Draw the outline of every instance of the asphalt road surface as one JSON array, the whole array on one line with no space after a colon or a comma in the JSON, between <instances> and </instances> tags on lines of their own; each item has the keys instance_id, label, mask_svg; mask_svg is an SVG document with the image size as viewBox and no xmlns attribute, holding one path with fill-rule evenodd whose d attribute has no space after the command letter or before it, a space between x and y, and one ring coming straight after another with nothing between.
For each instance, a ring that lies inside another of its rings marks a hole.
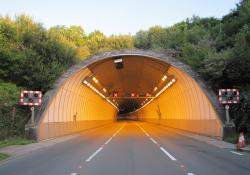
<instances>
[{"instance_id":1,"label":"asphalt road surface","mask_svg":"<svg viewBox=\"0 0 250 175\"><path fill-rule=\"evenodd\" d=\"M241 153L236 152L232 152L232 150L219 148L172 132L166 128L156 125L139 122L119 122L103 127L87 131L75 138L55 145L32 152L0 164L0 175L232 175L250 175L250 154L245 152Z\"/></svg>"}]
</instances>

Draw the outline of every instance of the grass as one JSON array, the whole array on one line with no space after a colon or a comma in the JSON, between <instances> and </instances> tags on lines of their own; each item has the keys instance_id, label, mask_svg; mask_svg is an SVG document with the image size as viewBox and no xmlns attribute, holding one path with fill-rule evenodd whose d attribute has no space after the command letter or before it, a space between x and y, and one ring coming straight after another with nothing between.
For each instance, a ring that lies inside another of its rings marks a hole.
<instances>
[{"instance_id":1,"label":"grass","mask_svg":"<svg viewBox=\"0 0 250 175\"><path fill-rule=\"evenodd\" d=\"M0 148L1 148L13 145L25 145L29 144L34 143L34 140L30 140L25 138L9 138L11 139L0 140Z\"/></svg>"},{"instance_id":2,"label":"grass","mask_svg":"<svg viewBox=\"0 0 250 175\"><path fill-rule=\"evenodd\" d=\"M2 153L0 153L0 161L5 159L9 157L9 155Z\"/></svg>"},{"instance_id":3,"label":"grass","mask_svg":"<svg viewBox=\"0 0 250 175\"><path fill-rule=\"evenodd\" d=\"M224 137L224 141L235 144L238 143L239 135L238 133L234 133L236 134L232 134L232 135L225 138ZM245 136L246 144L249 144L250 142L250 134L246 134Z\"/></svg>"},{"instance_id":4,"label":"grass","mask_svg":"<svg viewBox=\"0 0 250 175\"><path fill-rule=\"evenodd\" d=\"M235 144L239 141L238 140L239 134L235 134L237 133L233 134L230 136L225 137L224 140L224 141Z\"/></svg>"}]
</instances>

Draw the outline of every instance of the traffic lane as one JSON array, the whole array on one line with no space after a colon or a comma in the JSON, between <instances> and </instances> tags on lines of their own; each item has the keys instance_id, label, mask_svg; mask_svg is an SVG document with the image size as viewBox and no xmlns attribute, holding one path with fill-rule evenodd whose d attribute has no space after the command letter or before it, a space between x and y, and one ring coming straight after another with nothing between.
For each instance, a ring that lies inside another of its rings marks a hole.
<instances>
[{"instance_id":1,"label":"traffic lane","mask_svg":"<svg viewBox=\"0 0 250 175\"><path fill-rule=\"evenodd\" d=\"M84 164L82 169L77 173L85 175L124 175L150 175L155 174L160 175L164 175L168 174L173 175L177 175L188 174L177 165L175 161L172 160L161 151L160 147L154 144L140 129L134 122L129 122L109 144L105 145L103 148L91 161Z\"/></svg>"},{"instance_id":2,"label":"traffic lane","mask_svg":"<svg viewBox=\"0 0 250 175\"><path fill-rule=\"evenodd\" d=\"M215 174L225 175L232 174L237 174L248 175L250 172L250 158L249 153L244 153L242 156L231 153L229 149L222 149L208 144L179 134L173 132L165 127L159 126L154 124L144 123L139 122L139 125L143 127L153 138L168 148L169 151L176 156L181 165L188 169L196 174L202 174L206 175Z\"/></svg>"},{"instance_id":3,"label":"traffic lane","mask_svg":"<svg viewBox=\"0 0 250 175\"><path fill-rule=\"evenodd\" d=\"M9 175L13 175L18 173L20 175L43 175L45 174L50 175L55 175L70 174L78 168L80 163L82 163L89 155L93 151L124 124L121 122L117 122L106 126L83 132L77 137L71 140L66 141L62 143L57 144L50 147L38 150L6 162L0 163L0 174Z\"/></svg>"}]
</instances>

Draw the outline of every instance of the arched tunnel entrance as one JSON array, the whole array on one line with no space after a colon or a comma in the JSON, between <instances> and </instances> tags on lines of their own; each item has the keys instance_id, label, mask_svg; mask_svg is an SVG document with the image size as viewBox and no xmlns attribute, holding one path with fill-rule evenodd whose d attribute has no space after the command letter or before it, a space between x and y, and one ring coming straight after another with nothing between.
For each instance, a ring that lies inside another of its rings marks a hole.
<instances>
[{"instance_id":1,"label":"arched tunnel entrance","mask_svg":"<svg viewBox=\"0 0 250 175\"><path fill-rule=\"evenodd\" d=\"M123 50L104 53L93 57L71 68L56 82L55 87L44 95L43 103L36 116L35 137L40 140L57 137L95 127L100 126L112 122L121 116L126 116L127 119L136 119L147 122L159 123L171 127L197 133L221 138L223 135L223 124L221 118L221 113L217 102L216 97L200 78L187 66L173 58L169 53L135 50Z\"/></svg>"}]
</instances>

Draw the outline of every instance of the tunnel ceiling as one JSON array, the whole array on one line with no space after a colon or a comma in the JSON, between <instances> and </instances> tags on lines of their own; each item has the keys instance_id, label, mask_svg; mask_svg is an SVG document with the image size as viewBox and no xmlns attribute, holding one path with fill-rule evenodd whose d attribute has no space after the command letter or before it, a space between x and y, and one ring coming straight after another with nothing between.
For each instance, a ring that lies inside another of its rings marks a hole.
<instances>
[{"instance_id":1,"label":"tunnel ceiling","mask_svg":"<svg viewBox=\"0 0 250 175\"><path fill-rule=\"evenodd\" d=\"M113 101L117 103L121 113L131 112L141 106L142 102L149 99L162 89L167 82L174 76L166 73L170 65L161 61L156 60L141 56L124 56L120 57L114 57L89 65L88 67L92 74L85 79L98 89ZM166 77L166 79L162 80L163 77ZM117 60L121 62L116 63Z\"/></svg>"}]
</instances>

